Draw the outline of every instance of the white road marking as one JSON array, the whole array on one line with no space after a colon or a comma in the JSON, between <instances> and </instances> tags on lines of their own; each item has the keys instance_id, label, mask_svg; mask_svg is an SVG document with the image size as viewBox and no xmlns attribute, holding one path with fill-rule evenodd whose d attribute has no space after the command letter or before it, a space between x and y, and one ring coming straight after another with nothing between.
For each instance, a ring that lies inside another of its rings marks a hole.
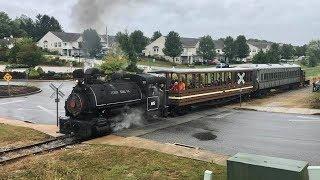
<instances>
[{"instance_id":1,"label":"white road marking","mask_svg":"<svg viewBox=\"0 0 320 180\"><path fill-rule=\"evenodd\" d=\"M13 101L2 103L0 103L0 105L4 105L16 103L23 102L27 100L15 100L17 101Z\"/></svg>"},{"instance_id":2,"label":"white road marking","mask_svg":"<svg viewBox=\"0 0 320 180\"><path fill-rule=\"evenodd\" d=\"M307 119L316 120L320 120L320 119L315 117L301 116L296 116L299 118Z\"/></svg>"},{"instance_id":3,"label":"white road marking","mask_svg":"<svg viewBox=\"0 0 320 180\"><path fill-rule=\"evenodd\" d=\"M44 111L48 113L49 114L54 115L56 114L52 112L52 111L45 108L39 105L40 106L36 106L39 108Z\"/></svg>"}]
</instances>

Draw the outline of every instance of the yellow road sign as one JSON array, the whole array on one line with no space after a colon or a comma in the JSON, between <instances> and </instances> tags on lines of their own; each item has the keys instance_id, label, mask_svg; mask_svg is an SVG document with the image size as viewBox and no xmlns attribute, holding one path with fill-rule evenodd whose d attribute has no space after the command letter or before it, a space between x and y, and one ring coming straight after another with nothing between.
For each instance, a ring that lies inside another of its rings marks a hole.
<instances>
[{"instance_id":1,"label":"yellow road sign","mask_svg":"<svg viewBox=\"0 0 320 180\"><path fill-rule=\"evenodd\" d=\"M8 81L8 82L12 80L12 76L8 73L6 73L3 78L4 80Z\"/></svg>"}]
</instances>

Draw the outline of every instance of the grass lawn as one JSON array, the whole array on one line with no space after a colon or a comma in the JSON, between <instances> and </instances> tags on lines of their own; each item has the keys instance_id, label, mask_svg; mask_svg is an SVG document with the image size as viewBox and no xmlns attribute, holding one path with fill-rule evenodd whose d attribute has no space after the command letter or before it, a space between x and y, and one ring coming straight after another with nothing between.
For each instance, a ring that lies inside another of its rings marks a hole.
<instances>
[{"instance_id":1,"label":"grass lawn","mask_svg":"<svg viewBox=\"0 0 320 180\"><path fill-rule=\"evenodd\" d=\"M320 77L320 66L312 67L310 67L302 66L303 70L305 70L306 74L306 77L310 79L312 79L314 77Z\"/></svg>"},{"instance_id":2,"label":"grass lawn","mask_svg":"<svg viewBox=\"0 0 320 180\"><path fill-rule=\"evenodd\" d=\"M28 144L32 144L30 143L42 141L48 138L49 138L49 136L43 133L27 128L14 126L2 124L0 122L0 147L15 146L23 145Z\"/></svg>"},{"instance_id":3,"label":"grass lawn","mask_svg":"<svg viewBox=\"0 0 320 180\"><path fill-rule=\"evenodd\" d=\"M205 170L209 170L213 171L217 180L226 180L226 167L206 162L161 153L154 151L135 148L104 145L76 145L75 148L56 151L46 154L29 157L17 162L0 167L0 179L79 179L168 179L202 179ZM44 137L39 133L27 129L1 125L0 132L0 140L6 139L6 142L23 141L28 141Z\"/></svg>"},{"instance_id":4,"label":"grass lawn","mask_svg":"<svg viewBox=\"0 0 320 180\"><path fill-rule=\"evenodd\" d=\"M138 61L138 65L154 66L159 67L167 67L172 68L174 66L180 68L203 68L210 67L214 67L216 66L199 65L195 65L191 66L184 64L176 64L168 61L164 61L156 60L154 63L152 58L142 58L142 59Z\"/></svg>"}]
</instances>

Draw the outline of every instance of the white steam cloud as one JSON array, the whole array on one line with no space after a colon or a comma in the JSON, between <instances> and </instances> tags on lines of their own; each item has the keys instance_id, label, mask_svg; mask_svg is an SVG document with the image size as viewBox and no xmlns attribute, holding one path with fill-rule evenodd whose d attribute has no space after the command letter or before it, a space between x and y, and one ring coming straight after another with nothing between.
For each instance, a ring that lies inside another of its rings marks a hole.
<instances>
[{"instance_id":1,"label":"white steam cloud","mask_svg":"<svg viewBox=\"0 0 320 180\"><path fill-rule=\"evenodd\" d=\"M113 131L118 131L136 126L142 126L145 124L143 116L143 111L135 108L136 109L131 109L126 112L122 113L122 114L117 116L113 118L112 119L111 121L115 123L113 129Z\"/></svg>"}]
</instances>

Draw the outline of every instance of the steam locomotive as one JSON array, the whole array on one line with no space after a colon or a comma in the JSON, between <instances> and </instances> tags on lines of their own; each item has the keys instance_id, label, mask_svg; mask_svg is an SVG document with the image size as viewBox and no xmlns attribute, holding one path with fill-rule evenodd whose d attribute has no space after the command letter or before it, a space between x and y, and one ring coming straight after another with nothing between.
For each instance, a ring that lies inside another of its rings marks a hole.
<instances>
[{"instance_id":1,"label":"steam locomotive","mask_svg":"<svg viewBox=\"0 0 320 180\"><path fill-rule=\"evenodd\" d=\"M142 115L147 120L157 119L157 117L165 117L169 114L189 111L190 107L196 104L219 101L228 98L233 99L238 98L240 93L245 96L250 96L254 97L258 94L264 94L272 89L292 89L309 83L305 78L305 74L300 66L289 64L268 64L266 65L251 65L244 67L229 68L177 69L164 69L150 73L143 74L117 73L113 74L109 80L100 80L101 74L99 70L94 68L84 71L80 69L73 72L73 76L77 83L72 92L65 102L66 118L61 118L59 122L60 132L64 134L75 134L83 138L102 135L113 131L121 121L121 118L113 118L123 114L129 113L133 109L141 109ZM172 83L183 79L187 88L180 92L171 91L169 87Z\"/></svg>"},{"instance_id":2,"label":"steam locomotive","mask_svg":"<svg viewBox=\"0 0 320 180\"><path fill-rule=\"evenodd\" d=\"M66 118L61 118L59 121L60 132L64 134L71 134L73 133L83 138L94 136L98 136L107 133L112 132L113 128L119 123L115 117L120 114L127 113L132 107L136 108L140 108L145 111L142 115L147 119L151 119L146 117L161 117L167 115L167 80L165 77L155 74L124 74L116 73L112 75L111 79L107 81L101 80L99 78L101 74L98 69L93 68L85 71L85 72L81 69L73 71L73 77L78 82L65 102Z\"/></svg>"}]
</instances>

